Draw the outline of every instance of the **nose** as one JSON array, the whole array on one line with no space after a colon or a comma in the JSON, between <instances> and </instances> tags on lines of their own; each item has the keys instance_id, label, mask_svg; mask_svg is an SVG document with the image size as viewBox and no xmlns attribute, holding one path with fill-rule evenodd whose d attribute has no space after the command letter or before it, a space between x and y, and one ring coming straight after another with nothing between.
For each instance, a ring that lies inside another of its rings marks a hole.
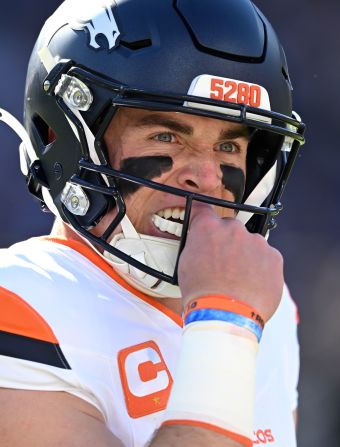
<instances>
[{"instance_id":1,"label":"nose","mask_svg":"<svg viewBox=\"0 0 340 447\"><path fill-rule=\"evenodd\" d=\"M191 157L179 172L177 180L180 188L202 194L211 194L219 188L220 189L222 182L222 172L219 163L215 160L201 154L195 158Z\"/></svg>"}]
</instances>

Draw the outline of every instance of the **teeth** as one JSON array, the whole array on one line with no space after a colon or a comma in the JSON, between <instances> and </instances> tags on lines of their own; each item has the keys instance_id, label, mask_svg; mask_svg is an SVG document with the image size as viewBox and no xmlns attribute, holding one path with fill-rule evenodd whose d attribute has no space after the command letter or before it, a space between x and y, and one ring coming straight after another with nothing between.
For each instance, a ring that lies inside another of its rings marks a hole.
<instances>
[{"instance_id":1,"label":"teeth","mask_svg":"<svg viewBox=\"0 0 340 447\"><path fill-rule=\"evenodd\" d=\"M177 236L180 237L182 232L183 225L179 223L170 221L163 218L159 216L159 212L157 216L157 214L153 215L153 224L163 232L166 232Z\"/></svg>"},{"instance_id":2,"label":"teeth","mask_svg":"<svg viewBox=\"0 0 340 447\"><path fill-rule=\"evenodd\" d=\"M175 208L168 208L161 210L157 212L157 215L163 218L168 219L170 218L184 220L185 210L177 207Z\"/></svg>"},{"instance_id":3,"label":"teeth","mask_svg":"<svg viewBox=\"0 0 340 447\"><path fill-rule=\"evenodd\" d=\"M159 229L162 231L167 231L168 225L168 224L167 220L161 218L159 224Z\"/></svg>"},{"instance_id":4,"label":"teeth","mask_svg":"<svg viewBox=\"0 0 340 447\"><path fill-rule=\"evenodd\" d=\"M178 226L176 230L175 231L175 235L179 237L181 237L183 225L179 224L176 225L180 225L180 227Z\"/></svg>"},{"instance_id":5,"label":"teeth","mask_svg":"<svg viewBox=\"0 0 340 447\"><path fill-rule=\"evenodd\" d=\"M164 218L166 219L170 219L168 218L172 217L172 210L169 208L168 208L164 210Z\"/></svg>"},{"instance_id":6,"label":"teeth","mask_svg":"<svg viewBox=\"0 0 340 447\"><path fill-rule=\"evenodd\" d=\"M180 237L182 233L183 224L169 220L170 218L184 220L185 210L181 208L177 207L175 208L166 208L157 212L157 214L153 215L153 222L155 226L163 232L166 232L175 235L178 237Z\"/></svg>"},{"instance_id":7,"label":"teeth","mask_svg":"<svg viewBox=\"0 0 340 447\"><path fill-rule=\"evenodd\" d=\"M172 212L172 218L177 219L181 218L180 217L181 212L179 208L175 208Z\"/></svg>"}]
</instances>

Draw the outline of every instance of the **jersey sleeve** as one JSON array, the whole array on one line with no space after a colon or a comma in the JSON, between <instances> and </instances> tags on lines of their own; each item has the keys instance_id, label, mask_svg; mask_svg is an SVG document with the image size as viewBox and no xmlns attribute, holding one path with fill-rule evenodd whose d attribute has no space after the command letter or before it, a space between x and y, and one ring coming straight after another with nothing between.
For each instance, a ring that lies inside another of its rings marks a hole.
<instances>
[{"instance_id":1,"label":"jersey sleeve","mask_svg":"<svg viewBox=\"0 0 340 447\"><path fill-rule=\"evenodd\" d=\"M51 327L46 321L34 308L18 295L3 287L0 288L0 387L27 390L52 391L64 391L75 395L89 402L101 411L100 406L94 395L80 383L69 362L65 356L58 340Z\"/></svg>"}]
</instances>

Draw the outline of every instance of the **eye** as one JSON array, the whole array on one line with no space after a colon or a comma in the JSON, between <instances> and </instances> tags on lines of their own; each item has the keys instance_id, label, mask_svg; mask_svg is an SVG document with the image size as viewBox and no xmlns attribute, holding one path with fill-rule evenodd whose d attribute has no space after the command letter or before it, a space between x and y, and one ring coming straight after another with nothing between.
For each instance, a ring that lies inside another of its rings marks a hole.
<instances>
[{"instance_id":1,"label":"eye","mask_svg":"<svg viewBox=\"0 0 340 447\"><path fill-rule=\"evenodd\" d=\"M230 153L239 152L239 147L237 144L230 142L225 142L220 144L219 143L218 149L223 152Z\"/></svg>"},{"instance_id":2,"label":"eye","mask_svg":"<svg viewBox=\"0 0 340 447\"><path fill-rule=\"evenodd\" d=\"M173 134L168 132L162 132L153 137L154 139L154 140L166 143L170 143L174 142L175 138Z\"/></svg>"}]
</instances>

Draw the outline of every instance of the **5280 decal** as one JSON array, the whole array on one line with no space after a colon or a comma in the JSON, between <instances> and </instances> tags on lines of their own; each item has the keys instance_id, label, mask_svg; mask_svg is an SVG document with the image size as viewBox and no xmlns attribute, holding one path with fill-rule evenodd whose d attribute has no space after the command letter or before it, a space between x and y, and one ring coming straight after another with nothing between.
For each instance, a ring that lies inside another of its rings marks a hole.
<instances>
[{"instance_id":1,"label":"5280 decal","mask_svg":"<svg viewBox=\"0 0 340 447\"><path fill-rule=\"evenodd\" d=\"M211 78L210 93L210 98L220 100L241 104L248 105L252 107L260 107L261 103L261 87L257 85L253 84L249 84L244 82L239 82L232 80L226 80L222 78Z\"/></svg>"}]
</instances>

